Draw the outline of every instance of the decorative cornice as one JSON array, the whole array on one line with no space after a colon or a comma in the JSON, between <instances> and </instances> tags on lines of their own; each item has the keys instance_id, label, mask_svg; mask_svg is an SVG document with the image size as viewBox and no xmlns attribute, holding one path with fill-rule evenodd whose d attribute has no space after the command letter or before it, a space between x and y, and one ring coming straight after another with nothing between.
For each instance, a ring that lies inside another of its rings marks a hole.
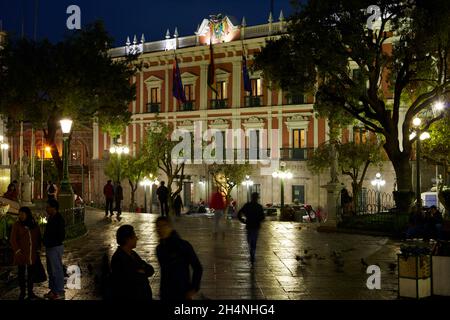
<instances>
[{"instance_id":1,"label":"decorative cornice","mask_svg":"<svg viewBox=\"0 0 450 320\"><path fill-rule=\"evenodd\" d=\"M289 130L299 128L307 128L309 124L310 120L310 115L309 115L296 114L291 117L289 117L285 123L287 127Z\"/></svg>"},{"instance_id":2,"label":"decorative cornice","mask_svg":"<svg viewBox=\"0 0 450 320\"><path fill-rule=\"evenodd\" d=\"M216 129L225 129L229 128L229 124L230 125L228 121L221 118L217 119L216 119L211 123L209 124L209 128Z\"/></svg>"}]
</instances>

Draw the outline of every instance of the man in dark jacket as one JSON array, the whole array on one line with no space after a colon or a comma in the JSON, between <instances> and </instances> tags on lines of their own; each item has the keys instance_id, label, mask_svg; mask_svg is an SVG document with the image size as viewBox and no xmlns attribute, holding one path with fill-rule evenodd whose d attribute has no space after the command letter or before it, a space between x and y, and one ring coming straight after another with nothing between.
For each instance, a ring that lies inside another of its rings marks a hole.
<instances>
[{"instance_id":1,"label":"man in dark jacket","mask_svg":"<svg viewBox=\"0 0 450 320\"><path fill-rule=\"evenodd\" d=\"M156 226L160 242L156 249L159 263L161 268L160 299L166 301L171 301L192 300L193 296L199 291L203 269L199 260L194 250L189 242L182 240L172 226L167 217L159 217L156 222ZM191 281L190 270L190 265L193 270Z\"/></svg>"},{"instance_id":2,"label":"man in dark jacket","mask_svg":"<svg viewBox=\"0 0 450 320\"><path fill-rule=\"evenodd\" d=\"M246 224L247 234L247 239L250 251L250 258L252 265L255 261L255 257L257 240L260 227L261 223L264 219L264 214L263 207L258 203L259 195L257 192L251 194L251 201L247 203L239 210L238 214L238 218L242 223ZM242 217L245 216L245 219Z\"/></svg>"},{"instance_id":3,"label":"man in dark jacket","mask_svg":"<svg viewBox=\"0 0 450 320\"><path fill-rule=\"evenodd\" d=\"M167 187L165 186L165 182L163 181L161 181L160 186L157 190L156 192L158 196L159 202L160 200L161 210L161 214L163 217L166 216L168 217L169 213L168 203L169 191Z\"/></svg>"},{"instance_id":4,"label":"man in dark jacket","mask_svg":"<svg viewBox=\"0 0 450 320\"><path fill-rule=\"evenodd\" d=\"M117 218L120 222L120 216L122 212L121 209L121 203L123 199L123 189L121 186L120 182L117 182L114 194L116 207L117 214Z\"/></svg>"},{"instance_id":5,"label":"man in dark jacket","mask_svg":"<svg viewBox=\"0 0 450 320\"><path fill-rule=\"evenodd\" d=\"M43 238L43 243L46 248L47 271L48 273L50 291L44 297L51 300L65 300L64 281L64 273L62 259L64 249L63 242L65 238L65 222L61 214L58 212L59 208L59 203L54 199L49 199L47 203L46 211L48 215L48 219Z\"/></svg>"},{"instance_id":6,"label":"man in dark jacket","mask_svg":"<svg viewBox=\"0 0 450 320\"><path fill-rule=\"evenodd\" d=\"M122 225L117 231L116 236L117 242L119 246L111 259L112 281L112 298L115 300L152 300L152 293L148 278L154 274L154 268L143 260L140 257L133 249L136 248L137 238L132 225Z\"/></svg>"},{"instance_id":7,"label":"man in dark jacket","mask_svg":"<svg viewBox=\"0 0 450 320\"><path fill-rule=\"evenodd\" d=\"M104 192L105 200L105 217L109 216L108 215L108 211L109 211L111 218L113 215L113 210L114 192L114 188L111 182L111 180L108 180L106 185L104 187L103 194Z\"/></svg>"}]
</instances>

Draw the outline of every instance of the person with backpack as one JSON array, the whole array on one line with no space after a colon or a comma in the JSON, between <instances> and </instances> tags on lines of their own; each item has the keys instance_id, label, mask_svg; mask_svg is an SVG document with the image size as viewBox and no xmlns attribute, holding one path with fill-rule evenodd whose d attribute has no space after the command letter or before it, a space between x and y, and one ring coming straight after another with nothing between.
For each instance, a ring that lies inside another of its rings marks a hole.
<instances>
[{"instance_id":1,"label":"person with backpack","mask_svg":"<svg viewBox=\"0 0 450 320\"><path fill-rule=\"evenodd\" d=\"M258 203L259 195L257 192L251 194L251 201L247 203L239 210L238 215L239 220L246 225L247 235L247 240L249 247L251 264L253 265L255 261L256 247L260 226L265 217L263 207Z\"/></svg>"}]
</instances>

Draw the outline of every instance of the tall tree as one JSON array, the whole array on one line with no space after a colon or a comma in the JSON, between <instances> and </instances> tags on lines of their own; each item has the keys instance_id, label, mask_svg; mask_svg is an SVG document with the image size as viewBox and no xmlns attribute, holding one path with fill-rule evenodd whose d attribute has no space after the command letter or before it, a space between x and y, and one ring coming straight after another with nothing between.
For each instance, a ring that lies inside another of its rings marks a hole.
<instances>
[{"instance_id":1,"label":"tall tree","mask_svg":"<svg viewBox=\"0 0 450 320\"><path fill-rule=\"evenodd\" d=\"M337 145L338 161L338 166L342 174L350 176L353 196L353 206L357 213L360 209L358 200L367 171L370 165L380 165L384 155L380 152L380 144L371 142L369 143L361 143L350 142L346 143L341 143ZM307 162L308 168L314 173L320 173L329 168L329 157L331 146L330 142L321 145L315 150L313 155Z\"/></svg>"},{"instance_id":2,"label":"tall tree","mask_svg":"<svg viewBox=\"0 0 450 320\"><path fill-rule=\"evenodd\" d=\"M144 178L149 175L156 175L157 173L158 163L152 158L150 158L146 152L148 149L141 146L138 151L135 157L126 157L124 165L124 177L127 179L130 186L131 196L130 211L134 211L136 207L135 197L135 193L139 185L139 182Z\"/></svg>"},{"instance_id":3,"label":"tall tree","mask_svg":"<svg viewBox=\"0 0 450 320\"><path fill-rule=\"evenodd\" d=\"M430 139L423 140L423 156L429 163L443 167L442 174L442 181L440 182L438 192L439 200L444 206L447 212L450 212L450 183L449 179L450 167L450 146L449 142L450 122L450 116L432 124L429 129Z\"/></svg>"},{"instance_id":4,"label":"tall tree","mask_svg":"<svg viewBox=\"0 0 450 320\"><path fill-rule=\"evenodd\" d=\"M444 186L449 184L448 178L448 174L450 169L450 146L449 142L450 124L450 117L447 117L431 125L429 129L430 139L423 140L423 157L432 164L442 166L443 170L443 180L440 186L442 188Z\"/></svg>"},{"instance_id":5,"label":"tall tree","mask_svg":"<svg viewBox=\"0 0 450 320\"><path fill-rule=\"evenodd\" d=\"M117 135L130 120L128 105L135 97L135 88L130 79L135 74L137 65L133 63L134 56L114 60L107 54L113 42L105 30L101 22L97 22L69 35L64 41L53 44L46 40L36 42L28 39L9 40L0 54L0 113L7 117L10 131L16 129L21 121L32 123L33 127L38 130L42 129L47 142L52 148L52 156L62 177L62 162L55 141L61 117L71 117L75 127L90 126L95 118L103 129L109 130L112 135Z\"/></svg>"},{"instance_id":6,"label":"tall tree","mask_svg":"<svg viewBox=\"0 0 450 320\"><path fill-rule=\"evenodd\" d=\"M338 111L344 111L362 123L367 129L384 136L384 148L396 172L398 192L396 198L397 206L403 209L409 208L412 201L412 171L410 160L415 139L409 140L412 120L416 115L423 115L438 100L449 101L450 77L448 67L450 48L450 3L445 0L428 1L416 0L399 2L395 0L360 1L348 0L311 0L304 5L298 5L296 12L290 19L287 35L269 42L256 59L255 64L273 84L291 92L305 92L312 89L316 94L315 109L328 104ZM367 27L370 14L365 11L371 4L380 7L380 15L372 30ZM437 116L430 116L425 119L422 129L426 129L434 122L443 117L447 111Z\"/></svg>"},{"instance_id":7,"label":"tall tree","mask_svg":"<svg viewBox=\"0 0 450 320\"><path fill-rule=\"evenodd\" d=\"M184 177L185 162L179 160L183 159L183 154L174 154L173 150L174 150L179 141L172 141L171 137L172 129L166 124L159 120L157 120L154 125L148 128L147 133L147 137L144 146L146 155L150 159L154 159L157 163L158 168L162 170L167 177L167 183L166 185L169 190L169 210L173 212L173 203L175 198L182 190L182 184ZM174 183L177 185L174 187Z\"/></svg>"}]
</instances>

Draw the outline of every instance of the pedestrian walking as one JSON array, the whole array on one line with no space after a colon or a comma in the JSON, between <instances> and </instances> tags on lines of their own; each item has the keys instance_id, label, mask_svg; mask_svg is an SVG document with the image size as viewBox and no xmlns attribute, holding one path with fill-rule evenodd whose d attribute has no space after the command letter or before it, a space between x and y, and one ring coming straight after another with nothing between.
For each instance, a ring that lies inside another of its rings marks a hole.
<instances>
[{"instance_id":1,"label":"pedestrian walking","mask_svg":"<svg viewBox=\"0 0 450 320\"><path fill-rule=\"evenodd\" d=\"M114 189L110 179L109 181L108 179L106 186L105 184L103 191L105 198L105 217L109 216L108 215L108 210L111 217L113 216L113 209L114 193Z\"/></svg>"},{"instance_id":2,"label":"pedestrian walking","mask_svg":"<svg viewBox=\"0 0 450 320\"><path fill-rule=\"evenodd\" d=\"M225 236L225 233L223 225L223 217L226 206L223 195L222 194L219 190L219 188L217 188L216 192L212 193L210 204L210 208L214 209L214 218L215 222L214 227L214 239L216 239L218 234L218 233L222 233L222 237L224 240Z\"/></svg>"},{"instance_id":3,"label":"pedestrian walking","mask_svg":"<svg viewBox=\"0 0 450 320\"><path fill-rule=\"evenodd\" d=\"M121 218L120 218L122 211L122 206L121 208L123 197L123 189L120 182L118 181L116 184L115 193L114 191L115 204L116 208L115 209L117 212L117 218L120 222Z\"/></svg>"},{"instance_id":4,"label":"pedestrian walking","mask_svg":"<svg viewBox=\"0 0 450 320\"><path fill-rule=\"evenodd\" d=\"M160 202L161 210L161 216L167 216L168 218L169 212L168 203L169 191L167 187L165 186L165 182L163 181L161 181L160 185L157 190L156 192L158 196L158 198Z\"/></svg>"},{"instance_id":5,"label":"pedestrian walking","mask_svg":"<svg viewBox=\"0 0 450 320\"><path fill-rule=\"evenodd\" d=\"M64 251L63 242L65 238L65 222L62 216L59 212L59 203L54 199L50 199L47 203L46 211L48 216L48 220L46 226L43 238L43 243L46 248L46 252L47 268L49 280L49 286L50 290L44 297L51 300L65 300L64 281L64 273L62 259Z\"/></svg>"},{"instance_id":6,"label":"pedestrian walking","mask_svg":"<svg viewBox=\"0 0 450 320\"><path fill-rule=\"evenodd\" d=\"M134 228L130 225L123 225L116 231L116 239L119 246L115 252L111 260L112 282L112 298L119 301L126 300L152 300L152 292L148 278L154 274L154 268L140 257L134 250L136 247L138 238L135 233Z\"/></svg>"},{"instance_id":7,"label":"pedestrian walking","mask_svg":"<svg viewBox=\"0 0 450 320\"><path fill-rule=\"evenodd\" d=\"M31 210L27 207L21 207L19 210L19 220L13 225L10 238L11 246L14 253L14 258L13 263L18 266L18 276L20 291L19 300L25 300L25 290L27 290L28 300L32 300L38 297L33 293L33 283L36 265L39 258L39 253L41 246L41 235L39 227L32 215Z\"/></svg>"},{"instance_id":8,"label":"pedestrian walking","mask_svg":"<svg viewBox=\"0 0 450 320\"><path fill-rule=\"evenodd\" d=\"M178 193L174 200L174 208L176 216L180 217L181 213L182 208L184 208L182 200L180 195Z\"/></svg>"},{"instance_id":9,"label":"pedestrian walking","mask_svg":"<svg viewBox=\"0 0 450 320\"><path fill-rule=\"evenodd\" d=\"M239 210L238 214L238 218L242 223L246 224L247 236L247 241L249 246L250 256L250 260L253 266L255 260L256 248L259 231L261 223L264 219L264 211L262 206L258 203L259 195L257 192L251 194L251 201L247 203Z\"/></svg>"},{"instance_id":10,"label":"pedestrian walking","mask_svg":"<svg viewBox=\"0 0 450 320\"><path fill-rule=\"evenodd\" d=\"M161 270L160 295L160 299L164 301L171 301L192 300L193 296L199 291L203 269L199 260L191 244L185 240L181 239L177 232L173 229L172 225L167 217L159 217L156 221L156 227L160 242L156 249L157 255ZM191 277L190 266L192 269L192 279Z\"/></svg>"}]
</instances>

